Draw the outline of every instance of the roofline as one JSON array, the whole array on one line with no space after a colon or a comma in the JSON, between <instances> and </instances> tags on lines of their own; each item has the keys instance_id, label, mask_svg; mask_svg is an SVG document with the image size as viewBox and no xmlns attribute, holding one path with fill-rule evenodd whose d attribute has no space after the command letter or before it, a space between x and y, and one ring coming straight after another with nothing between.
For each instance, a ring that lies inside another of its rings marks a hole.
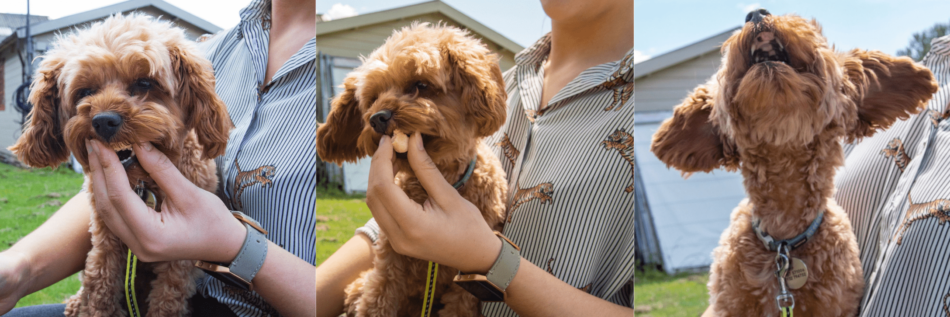
<instances>
[{"instance_id":1,"label":"roofline","mask_svg":"<svg viewBox=\"0 0 950 317\"><path fill-rule=\"evenodd\" d=\"M42 34L73 26L97 19L104 18L116 13L129 11L150 6L166 12L209 33L215 33L222 30L222 28L162 0L129 0L112 5L91 10L39 23L31 26L31 33L34 35ZM25 37L25 29L21 27L17 29L17 34L20 38Z\"/></svg>"},{"instance_id":2,"label":"roofline","mask_svg":"<svg viewBox=\"0 0 950 317\"><path fill-rule=\"evenodd\" d=\"M342 19L320 22L317 27L317 36L342 31L354 29L364 26L436 12L444 14L453 20L463 25L487 39L496 43L506 50L517 53L525 49L513 41L471 18L447 4L438 0L434 0L417 4L359 15Z\"/></svg>"},{"instance_id":3,"label":"roofline","mask_svg":"<svg viewBox=\"0 0 950 317\"><path fill-rule=\"evenodd\" d=\"M656 57L651 58L634 65L635 69L635 80L646 76L669 67L700 56L719 49L724 41L730 37L736 30L740 30L741 26L728 30L688 45Z\"/></svg>"}]
</instances>

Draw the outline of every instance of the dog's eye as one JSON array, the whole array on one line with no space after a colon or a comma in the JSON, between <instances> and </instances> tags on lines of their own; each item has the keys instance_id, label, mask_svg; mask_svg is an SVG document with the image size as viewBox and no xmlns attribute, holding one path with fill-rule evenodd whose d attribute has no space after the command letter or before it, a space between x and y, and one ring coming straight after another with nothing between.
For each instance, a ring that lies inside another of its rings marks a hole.
<instances>
[{"instance_id":1,"label":"dog's eye","mask_svg":"<svg viewBox=\"0 0 950 317\"><path fill-rule=\"evenodd\" d=\"M76 99L77 101L81 99L89 96L93 94L95 92L91 89L88 88L78 89L76 95Z\"/></svg>"},{"instance_id":2,"label":"dog's eye","mask_svg":"<svg viewBox=\"0 0 950 317\"><path fill-rule=\"evenodd\" d=\"M129 90L132 95L136 95L150 91L154 86L151 80L144 78L139 78L130 86Z\"/></svg>"},{"instance_id":3,"label":"dog's eye","mask_svg":"<svg viewBox=\"0 0 950 317\"><path fill-rule=\"evenodd\" d=\"M421 92L425 91L428 87L428 84L424 82L420 81L417 81L414 85L415 90Z\"/></svg>"}]
</instances>

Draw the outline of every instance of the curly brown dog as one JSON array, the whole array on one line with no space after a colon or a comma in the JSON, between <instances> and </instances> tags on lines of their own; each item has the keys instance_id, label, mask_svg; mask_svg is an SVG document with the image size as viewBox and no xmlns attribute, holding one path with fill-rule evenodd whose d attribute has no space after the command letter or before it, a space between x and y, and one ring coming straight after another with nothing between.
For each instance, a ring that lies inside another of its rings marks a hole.
<instances>
[{"instance_id":1,"label":"curly brown dog","mask_svg":"<svg viewBox=\"0 0 950 317\"><path fill-rule=\"evenodd\" d=\"M179 28L143 15L116 15L59 39L44 57L33 82L29 99L34 106L27 129L11 149L24 162L33 167L55 167L67 160L71 151L84 168L89 170L85 140L96 139L113 148L125 166L131 187L143 186L154 193L159 211L164 194L134 158L131 145L142 142L150 142L173 162L186 178L205 190L214 191L218 185L213 158L224 153L231 123L225 106L215 93L213 69ZM128 249L104 224L94 211L91 217L92 248L86 259L80 292L68 301L67 316L123 316L127 314L124 296L124 268ZM135 288L141 311L150 316L189 316L188 300L196 291L195 279L202 275L192 261L140 263Z\"/></svg>"},{"instance_id":2,"label":"curly brown dog","mask_svg":"<svg viewBox=\"0 0 950 317\"><path fill-rule=\"evenodd\" d=\"M325 124L320 125L317 131L317 151L323 160L336 163L351 162L375 152L382 135L392 135L396 128L407 133L420 132L427 152L448 182L454 183L460 179L472 160L476 160L473 176L458 190L461 196L473 203L493 230L501 230L505 214L506 177L499 161L481 141L501 127L506 117L506 96L497 57L476 39L456 27L415 24L396 31L357 68L345 78L342 93L334 99ZM345 310L349 316L417 316L421 314L428 262L396 253L390 244L385 233L381 232L375 246L374 268L365 272L346 288ZM435 295L444 306L438 316L479 316L479 300L451 281L459 270L449 267L439 268ZM409 167L406 155L398 154L394 166L399 171L395 181L415 202L422 203L429 197Z\"/></svg>"},{"instance_id":3,"label":"curly brown dog","mask_svg":"<svg viewBox=\"0 0 950 317\"><path fill-rule=\"evenodd\" d=\"M794 316L855 316L864 284L857 245L848 217L832 197L835 168L843 164L842 138L852 142L920 111L938 87L930 71L906 57L893 57L877 51L854 50L844 53L830 49L818 23L793 15L775 16L760 8L747 16L745 25L723 44L723 65L709 82L696 88L661 126L654 136L651 150L665 163L687 174L722 168L741 171L748 196L732 213L730 226L721 236L720 245L714 250L709 283L710 300L717 316L779 316L780 283L777 276L779 255L754 233L753 219L759 221L759 229L776 241L796 237L813 223L820 224L815 234L797 247L792 246L789 256L803 261L808 273L801 288L788 290L794 298Z\"/></svg>"}]
</instances>

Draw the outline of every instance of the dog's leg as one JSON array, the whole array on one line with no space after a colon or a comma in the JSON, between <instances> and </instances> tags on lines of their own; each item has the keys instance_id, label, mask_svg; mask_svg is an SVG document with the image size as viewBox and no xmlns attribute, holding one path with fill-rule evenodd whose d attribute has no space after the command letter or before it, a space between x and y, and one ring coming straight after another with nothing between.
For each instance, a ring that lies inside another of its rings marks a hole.
<instances>
[{"instance_id":1,"label":"dog's leg","mask_svg":"<svg viewBox=\"0 0 950 317\"><path fill-rule=\"evenodd\" d=\"M345 288L344 310L347 317L355 317L357 313L357 308L360 304L360 300L362 296L362 289L367 276L372 270L367 270L360 274L360 276Z\"/></svg>"},{"instance_id":2,"label":"dog's leg","mask_svg":"<svg viewBox=\"0 0 950 317\"><path fill-rule=\"evenodd\" d=\"M82 287L77 293L69 297L65 302L66 306L64 310L64 315L68 317L74 317L79 316L82 305L81 294L83 292Z\"/></svg>"},{"instance_id":3,"label":"dog's leg","mask_svg":"<svg viewBox=\"0 0 950 317\"><path fill-rule=\"evenodd\" d=\"M125 262L126 249L119 239L109 230L94 211L91 217L92 248L87 257L83 274L81 299L85 302L80 307L80 316L100 316L105 317L126 316L127 312L121 309L122 305L121 298L123 290L123 266Z\"/></svg>"},{"instance_id":4,"label":"dog's leg","mask_svg":"<svg viewBox=\"0 0 950 317\"><path fill-rule=\"evenodd\" d=\"M456 284L450 282L447 289L440 299L444 306L439 312L439 317L477 317L481 315L479 301L476 297Z\"/></svg>"},{"instance_id":5,"label":"dog's leg","mask_svg":"<svg viewBox=\"0 0 950 317\"><path fill-rule=\"evenodd\" d=\"M362 289L362 295L357 306L356 316L363 317L381 317L396 316L400 308L400 297L406 297L408 275L405 271L408 264L408 258L395 252L390 245L385 234L381 232L377 241L376 256L374 263L374 269L367 274Z\"/></svg>"},{"instance_id":6,"label":"dog's leg","mask_svg":"<svg viewBox=\"0 0 950 317\"><path fill-rule=\"evenodd\" d=\"M153 317L174 316L190 316L190 311L188 301L195 293L196 289L196 280L200 275L200 271L194 267L193 261L182 260L180 261L174 261L155 263L154 270L157 277L151 282L152 289L148 296L148 304L149 304L147 316Z\"/></svg>"}]
</instances>

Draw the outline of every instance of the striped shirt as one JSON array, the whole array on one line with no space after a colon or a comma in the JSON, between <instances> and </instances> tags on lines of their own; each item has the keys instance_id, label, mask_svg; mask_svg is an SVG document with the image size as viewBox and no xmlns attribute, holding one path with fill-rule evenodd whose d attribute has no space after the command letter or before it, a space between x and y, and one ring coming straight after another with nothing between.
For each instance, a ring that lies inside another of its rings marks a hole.
<instances>
[{"instance_id":1,"label":"striped shirt","mask_svg":"<svg viewBox=\"0 0 950 317\"><path fill-rule=\"evenodd\" d=\"M520 246L522 257L576 288L617 304L632 308L633 300L634 248L633 137L634 120L633 79L633 49L621 60L594 66L582 72L542 107L540 103L544 75L542 66L550 51L550 33L515 56L516 66L504 73L509 106L506 123L500 130L486 140L501 161L509 181L508 220L502 233ZM482 303L482 314L488 317L517 316L504 302ZM378 227L372 219L366 226L357 230L375 240Z\"/></svg>"},{"instance_id":2,"label":"striped shirt","mask_svg":"<svg viewBox=\"0 0 950 317\"><path fill-rule=\"evenodd\" d=\"M275 73L270 83L264 83L266 74L270 21L270 0L256 0L240 12L241 21L235 28L221 32L198 45L215 67L216 91L225 103L235 127L230 134L225 154L215 159L220 175L219 194L231 210L239 210L260 222L269 233L266 237L275 244L315 266L315 180L316 154L315 149L316 97L315 35ZM209 277L199 283L199 292L227 305L239 316L279 316L278 312L257 294L235 288Z\"/></svg>"},{"instance_id":3,"label":"striped shirt","mask_svg":"<svg viewBox=\"0 0 950 317\"><path fill-rule=\"evenodd\" d=\"M860 316L950 316L950 225L943 224L950 219L950 146L950 122L944 115L950 101L950 35L933 40L930 53L923 59L923 64L932 70L940 87L925 111L906 120L896 122L891 128L855 145L846 145L846 163L836 178L836 199L849 215L856 235L866 282Z\"/></svg>"}]
</instances>

